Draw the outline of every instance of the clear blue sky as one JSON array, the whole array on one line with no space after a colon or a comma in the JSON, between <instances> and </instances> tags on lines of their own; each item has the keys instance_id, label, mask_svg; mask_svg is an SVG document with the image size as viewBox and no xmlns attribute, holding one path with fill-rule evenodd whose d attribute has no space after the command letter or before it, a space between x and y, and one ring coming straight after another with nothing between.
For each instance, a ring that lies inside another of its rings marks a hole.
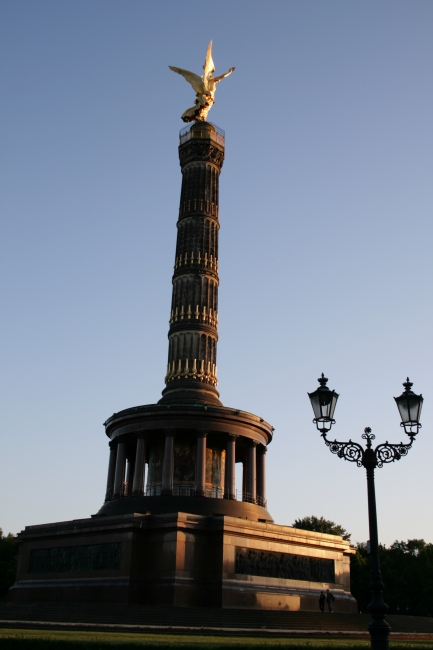
<instances>
[{"instance_id":1,"label":"clear blue sky","mask_svg":"<svg viewBox=\"0 0 433 650\"><path fill-rule=\"evenodd\" d=\"M365 471L330 454L314 428L307 392L315 389L322 370L341 396L336 411L335 438L360 440L364 427L371 426L379 441L399 441L404 437L394 401L407 374L425 397L422 431L409 456L376 472L380 541L421 537L433 543L433 417L432 344L433 2L416 0L155 2L128 0L1 1L1 289L2 325L0 527L15 534L26 525L91 516L103 503L109 449L102 424L114 411L157 401L164 386L180 177L177 149L181 113L194 102L193 90L168 65L201 71L208 42L213 37L217 75L236 65L235 73L220 84L210 119L226 131L226 157L220 183L220 337L218 353L219 388L223 404L259 414L276 428L268 453L268 504L275 521L284 525L311 514L335 520L350 531L355 542L368 539Z\"/></svg>"}]
</instances>

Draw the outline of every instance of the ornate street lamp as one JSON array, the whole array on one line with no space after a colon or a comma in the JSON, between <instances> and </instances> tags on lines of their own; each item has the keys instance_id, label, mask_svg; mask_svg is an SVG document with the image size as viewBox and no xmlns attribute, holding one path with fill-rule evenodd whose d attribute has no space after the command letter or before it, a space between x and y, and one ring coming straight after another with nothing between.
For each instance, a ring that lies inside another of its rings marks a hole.
<instances>
[{"instance_id":1,"label":"ornate street lamp","mask_svg":"<svg viewBox=\"0 0 433 650\"><path fill-rule=\"evenodd\" d=\"M385 618L388 608L383 599L384 586L380 570L378 532L375 494L374 475L375 468L400 459L408 453L421 426L419 422L423 400L422 395L416 395L411 389L413 384L408 379L403 385L405 389L404 393L395 399L402 420L401 425L410 439L410 443L391 444L387 441L373 449L372 442L375 438L368 426L361 437L367 441L365 449L351 439L347 442L329 441L327 435L335 421L333 417L338 395L326 386L327 381L322 372L319 388L309 395L315 416L313 420L330 450L340 458L356 463L358 467L365 467L367 475L369 526L370 536L369 544L370 550L370 581L371 601L368 606L372 619L368 627L372 650L388 650L390 627Z\"/></svg>"}]
</instances>

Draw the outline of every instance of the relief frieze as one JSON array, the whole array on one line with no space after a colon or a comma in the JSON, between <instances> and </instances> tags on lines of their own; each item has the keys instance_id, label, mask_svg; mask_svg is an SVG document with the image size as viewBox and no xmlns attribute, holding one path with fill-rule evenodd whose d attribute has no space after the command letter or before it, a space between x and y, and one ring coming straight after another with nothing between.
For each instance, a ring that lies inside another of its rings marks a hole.
<instances>
[{"instance_id":1,"label":"relief frieze","mask_svg":"<svg viewBox=\"0 0 433 650\"><path fill-rule=\"evenodd\" d=\"M333 560L320 558L296 555L291 554L236 547L235 568L235 573L245 575L250 575L263 577L280 578L292 580L302 580L310 582L335 583L335 568Z\"/></svg>"},{"instance_id":2,"label":"relief frieze","mask_svg":"<svg viewBox=\"0 0 433 650\"><path fill-rule=\"evenodd\" d=\"M59 547L44 549L35 549L30 552L29 573L53 573L102 571L115 570L120 570L121 542L117 543L109 543L80 546Z\"/></svg>"}]
</instances>

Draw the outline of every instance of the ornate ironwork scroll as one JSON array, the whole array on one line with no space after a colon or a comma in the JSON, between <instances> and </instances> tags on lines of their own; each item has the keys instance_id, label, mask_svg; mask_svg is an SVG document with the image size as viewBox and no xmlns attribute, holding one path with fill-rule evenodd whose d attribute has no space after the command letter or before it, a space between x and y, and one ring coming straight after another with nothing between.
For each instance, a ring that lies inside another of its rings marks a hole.
<instances>
[{"instance_id":1,"label":"ornate ironwork scroll","mask_svg":"<svg viewBox=\"0 0 433 650\"><path fill-rule=\"evenodd\" d=\"M121 542L118 543L110 543L81 546L60 547L44 549L35 549L30 552L29 573L56 573L90 571L97 571L120 570Z\"/></svg>"},{"instance_id":2,"label":"ornate ironwork scroll","mask_svg":"<svg viewBox=\"0 0 433 650\"><path fill-rule=\"evenodd\" d=\"M251 575L265 577L280 578L292 580L302 580L311 582L330 583L335 583L335 568L333 560L295 555L287 553L283 553L236 547L235 566L235 573L246 575Z\"/></svg>"},{"instance_id":3,"label":"ornate ironwork scroll","mask_svg":"<svg viewBox=\"0 0 433 650\"><path fill-rule=\"evenodd\" d=\"M398 460L402 457L407 455L409 450L412 446L412 442L409 444L405 444L401 443L397 444L391 444L386 441L386 443L376 446L375 452L377 460L377 465L379 468L383 466L384 463L389 463Z\"/></svg>"},{"instance_id":4,"label":"ornate ironwork scroll","mask_svg":"<svg viewBox=\"0 0 433 650\"><path fill-rule=\"evenodd\" d=\"M359 444L352 441L350 438L348 442L331 441L327 439L326 433L322 433L322 437L332 453L336 454L340 458L356 463L358 467L364 466L365 467L370 466L381 468L384 464L396 461L407 455L412 446L413 440L412 436L409 444L399 443L395 444L385 443L379 445L373 450L371 441L375 440L375 435L371 433L371 428L367 427L364 431L362 438L367 441L365 450Z\"/></svg>"},{"instance_id":5,"label":"ornate ironwork scroll","mask_svg":"<svg viewBox=\"0 0 433 650\"><path fill-rule=\"evenodd\" d=\"M326 433L322 433L322 437L332 453L336 454L340 458L342 458L351 462L356 462L357 466L362 466L363 450L361 446L357 443L352 442L350 438L348 442L329 441L326 437Z\"/></svg>"}]
</instances>

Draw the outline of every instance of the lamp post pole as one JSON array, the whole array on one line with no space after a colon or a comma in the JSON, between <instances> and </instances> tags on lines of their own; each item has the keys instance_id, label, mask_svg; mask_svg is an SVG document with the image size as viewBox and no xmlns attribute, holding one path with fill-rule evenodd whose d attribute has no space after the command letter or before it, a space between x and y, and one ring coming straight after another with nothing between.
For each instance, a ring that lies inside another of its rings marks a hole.
<instances>
[{"instance_id":1,"label":"lamp post pole","mask_svg":"<svg viewBox=\"0 0 433 650\"><path fill-rule=\"evenodd\" d=\"M386 650L389 645L389 637L390 627L385 618L388 608L384 601L383 597L384 585L380 569L379 552L379 544L377 518L374 474L377 463L374 451L371 447L371 439L375 438L367 427L364 434L371 437L367 437L367 447L364 453L363 465L366 469L367 479L368 510L369 522L370 550L370 583L371 601L368 606L372 619L368 627L371 638L371 647L378 650L381 649Z\"/></svg>"},{"instance_id":2,"label":"lamp post pole","mask_svg":"<svg viewBox=\"0 0 433 650\"><path fill-rule=\"evenodd\" d=\"M309 395L315 417L313 421L331 452L342 458L365 468L367 475L367 484L369 527L370 581L371 601L368 606L372 619L368 627L372 650L388 650L390 627L385 618L388 608L383 599L384 586L380 569L378 532L374 475L376 467L382 468L384 464L399 460L408 453L421 426L420 417L423 400L422 395L417 395L411 390L412 384L409 379L403 384L405 391L401 396L395 399L402 420L401 425L410 439L409 443L391 444L387 441L373 449L372 442L375 438L368 426L361 437L367 441L365 449L351 439L347 442L329 441L327 435L335 421L333 417L339 395L326 386L327 381L322 372L319 388Z\"/></svg>"}]
</instances>

